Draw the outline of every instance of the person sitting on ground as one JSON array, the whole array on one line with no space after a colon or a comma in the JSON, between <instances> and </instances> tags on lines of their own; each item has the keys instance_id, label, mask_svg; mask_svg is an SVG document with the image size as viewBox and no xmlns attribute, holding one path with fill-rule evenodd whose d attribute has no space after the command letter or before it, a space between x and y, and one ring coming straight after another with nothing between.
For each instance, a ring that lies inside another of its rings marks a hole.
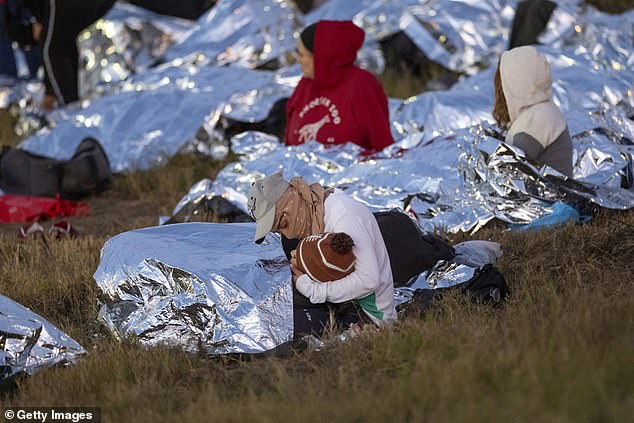
<instances>
[{"instance_id":1,"label":"person sitting on ground","mask_svg":"<svg viewBox=\"0 0 634 423\"><path fill-rule=\"evenodd\" d=\"M344 328L354 324L372 322L380 326L396 320L393 279L388 253L376 219L366 206L348 196L341 189L327 190L319 184L308 185L301 177L293 178L290 183L283 179L281 171L254 182L249 195L248 208L257 225L255 238L256 242L261 242L269 231L281 233L284 250L289 258L301 238L326 232L345 232L353 240L354 270L336 281L320 282L314 280L302 270L296 259L291 258L291 267L294 290L293 302L295 337L313 333L320 334L330 325L330 311L334 313L336 322Z\"/></svg>"},{"instance_id":2,"label":"person sitting on ground","mask_svg":"<svg viewBox=\"0 0 634 423\"><path fill-rule=\"evenodd\" d=\"M550 66L545 56L532 46L521 46L503 53L494 78L495 102L492 114L501 129L507 129L506 142L522 149L528 159L539 164L548 165L569 177L573 175L572 144L565 117L552 100L552 83Z\"/></svg>"},{"instance_id":3,"label":"person sitting on ground","mask_svg":"<svg viewBox=\"0 0 634 423\"><path fill-rule=\"evenodd\" d=\"M370 151L377 151L394 143L390 130L388 104L386 96L378 80L370 73L354 65L357 53L361 47L365 36L364 31L349 21L321 21L305 28L298 41L299 59L303 76L286 106L287 123L284 142L288 145L298 145L310 141L316 141L328 145L352 142Z\"/></svg>"}]
</instances>

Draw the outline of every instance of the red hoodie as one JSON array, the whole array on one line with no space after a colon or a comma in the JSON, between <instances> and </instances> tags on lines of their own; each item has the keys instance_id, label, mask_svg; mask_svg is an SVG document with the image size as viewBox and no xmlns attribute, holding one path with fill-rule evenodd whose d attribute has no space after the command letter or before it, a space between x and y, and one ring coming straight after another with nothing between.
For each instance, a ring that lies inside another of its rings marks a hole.
<instances>
[{"instance_id":1,"label":"red hoodie","mask_svg":"<svg viewBox=\"0 0 634 423\"><path fill-rule=\"evenodd\" d=\"M314 139L326 145L353 142L368 150L380 150L394 142L390 132L388 102L379 81L370 73L353 65L364 38L364 31L349 21L320 21L316 28L313 57L314 61L314 79L302 78L286 106L287 123L285 141L287 145L298 145Z\"/></svg>"}]
</instances>

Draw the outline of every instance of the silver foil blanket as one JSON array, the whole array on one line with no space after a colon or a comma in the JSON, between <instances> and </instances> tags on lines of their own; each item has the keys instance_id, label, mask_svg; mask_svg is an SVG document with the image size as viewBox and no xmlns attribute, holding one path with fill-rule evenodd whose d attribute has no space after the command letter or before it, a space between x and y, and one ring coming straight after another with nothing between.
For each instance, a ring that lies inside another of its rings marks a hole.
<instances>
[{"instance_id":1,"label":"silver foil blanket","mask_svg":"<svg viewBox=\"0 0 634 423\"><path fill-rule=\"evenodd\" d=\"M81 99L89 99L113 91L117 82L125 80L131 76L143 72L162 58L169 47L182 39L193 25L191 21L157 14L130 4L117 2L104 17L83 31L77 39L81 62L79 77Z\"/></svg>"},{"instance_id":2,"label":"silver foil blanket","mask_svg":"<svg viewBox=\"0 0 634 423\"><path fill-rule=\"evenodd\" d=\"M44 125L39 106L44 96L44 83L33 80L31 81L18 80L0 75L0 109L7 109L12 115L18 117L17 122L14 128L14 133L20 137L25 138L33 134Z\"/></svg>"},{"instance_id":3,"label":"silver foil blanket","mask_svg":"<svg viewBox=\"0 0 634 423\"><path fill-rule=\"evenodd\" d=\"M430 59L453 71L472 75L478 73L481 68L494 64L498 56L507 48L510 29L518 0L489 0L481 1L459 0L368 0L360 1L330 0L306 16L306 22L311 23L321 19L351 19L365 30L369 39L376 42L402 30L414 44ZM571 34L574 22L574 16L579 15L576 6L577 0L559 6L558 20L553 19L542 35L549 39L561 38Z\"/></svg>"},{"instance_id":4,"label":"silver foil blanket","mask_svg":"<svg viewBox=\"0 0 634 423\"><path fill-rule=\"evenodd\" d=\"M233 64L252 68L267 64L276 68L287 63L287 56L296 49L295 33L303 27L302 14L291 0L234 0L232 1L221 1L198 20L196 25L181 42L177 43L166 52L164 59L167 61L181 59L194 55L202 56L215 65Z\"/></svg>"},{"instance_id":5,"label":"silver foil blanket","mask_svg":"<svg viewBox=\"0 0 634 423\"><path fill-rule=\"evenodd\" d=\"M414 295L414 292L419 289L428 290L447 288L459 285L468 281L474 276L477 268L451 262L441 261L431 270L423 273L412 283L408 286L399 288L395 288L395 303L398 305L409 302Z\"/></svg>"},{"instance_id":6,"label":"silver foil blanket","mask_svg":"<svg viewBox=\"0 0 634 423\"><path fill-rule=\"evenodd\" d=\"M203 351L209 354L244 353L257 353L269 350L291 339L293 331L291 272L278 238L271 235L260 246L253 242L255 224L227 224L189 223L148 228L126 232L111 239L103 246L101 260L94 277L101 291L100 299L103 303L98 318L120 339L134 339L147 347L160 345L179 346L188 351Z\"/></svg>"},{"instance_id":7,"label":"silver foil blanket","mask_svg":"<svg viewBox=\"0 0 634 423\"><path fill-rule=\"evenodd\" d=\"M483 64L495 63L499 54L506 48L514 11L515 2L501 1L465 1L451 2L440 0L430 0L408 8L400 19L399 26L427 57L449 69L468 74L475 74Z\"/></svg>"},{"instance_id":8,"label":"silver foil blanket","mask_svg":"<svg viewBox=\"0 0 634 423\"><path fill-rule=\"evenodd\" d=\"M246 197L252 181L281 169L287 179L299 175L309 181L344 189L353 197L375 210L397 207L406 210L418 218L420 224L427 230L442 229L450 232L475 231L492 219L497 218L510 223L528 223L551 212L552 203L569 197L591 201L603 207L625 209L634 207L634 193L632 181L633 148L630 141L604 129L590 130L575 137L575 181L569 180L548 167L538 169L526 161L521 152L500 142L493 127L479 125L422 143L420 135L411 135L399 143L372 157L361 156L356 145L344 145L331 148L315 143L294 147L281 146L275 137L253 132L237 135L232 141L233 151L241 155L240 161L229 165L219 173L215 181L202 180L179 202L174 211L175 216L189 204L219 196L246 210ZM180 213L182 219L187 220L192 217Z\"/></svg>"},{"instance_id":9,"label":"silver foil blanket","mask_svg":"<svg viewBox=\"0 0 634 423\"><path fill-rule=\"evenodd\" d=\"M38 371L48 367L73 363L86 352L81 346L67 335L38 315L25 307L4 296L0 296L0 381L22 373L32 375Z\"/></svg>"},{"instance_id":10,"label":"silver foil blanket","mask_svg":"<svg viewBox=\"0 0 634 423\"><path fill-rule=\"evenodd\" d=\"M570 132L576 134L589 130L597 126L597 122L590 115L599 110L612 110L615 115L622 111L627 114L634 110L634 93L631 82L634 78L634 71L631 67L617 70L604 68L583 56L543 46L539 48L547 57L552 68L554 102L560 107L567 119ZM491 113L494 98L493 83L495 67L481 71L476 75L465 79L446 91L438 91L426 92L404 101L392 115L393 133L398 137L413 133L422 132L425 141L461 128L466 128L484 121L493 122ZM623 130L631 131L624 126Z\"/></svg>"},{"instance_id":11,"label":"silver foil blanket","mask_svg":"<svg viewBox=\"0 0 634 423\"><path fill-rule=\"evenodd\" d=\"M67 160L84 137L91 136L100 141L109 157L112 170L116 172L143 170L165 163L168 159L182 150L198 143L202 143L199 149L217 156L224 156L227 152L227 143L213 138L211 132L218 118L216 109L223 110L226 102L235 94L246 91L257 91L275 85L275 75L271 72L257 71L241 68L222 68L187 66L178 67L166 65L146 72L123 83L118 92L100 98L84 108L76 111L67 110L58 116L54 128L43 130L21 144L24 149L47 156Z\"/></svg>"}]
</instances>

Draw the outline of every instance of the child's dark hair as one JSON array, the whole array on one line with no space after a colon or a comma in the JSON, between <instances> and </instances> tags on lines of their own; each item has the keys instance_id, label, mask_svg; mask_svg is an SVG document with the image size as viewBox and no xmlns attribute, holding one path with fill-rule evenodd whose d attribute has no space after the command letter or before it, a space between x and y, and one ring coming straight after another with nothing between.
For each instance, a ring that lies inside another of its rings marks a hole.
<instances>
[{"instance_id":1,"label":"child's dark hair","mask_svg":"<svg viewBox=\"0 0 634 423\"><path fill-rule=\"evenodd\" d=\"M352 238L346 233L340 232L333 235L330 245L333 251L338 254L344 255L349 253L354 245Z\"/></svg>"}]
</instances>

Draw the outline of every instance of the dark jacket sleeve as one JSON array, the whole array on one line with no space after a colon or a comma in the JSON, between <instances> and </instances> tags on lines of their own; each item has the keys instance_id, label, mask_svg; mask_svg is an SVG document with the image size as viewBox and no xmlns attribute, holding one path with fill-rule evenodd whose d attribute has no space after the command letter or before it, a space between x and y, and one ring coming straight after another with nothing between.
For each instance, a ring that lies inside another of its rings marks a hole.
<instances>
[{"instance_id":1,"label":"dark jacket sleeve","mask_svg":"<svg viewBox=\"0 0 634 423\"><path fill-rule=\"evenodd\" d=\"M523 150L526 155L526 157L532 161L538 161L538 158L544 150L544 148L540 142L530 135L524 132L522 132L514 135L512 145L516 146Z\"/></svg>"},{"instance_id":2,"label":"dark jacket sleeve","mask_svg":"<svg viewBox=\"0 0 634 423\"><path fill-rule=\"evenodd\" d=\"M573 177L573 150L572 141L567 128L545 149L533 136L523 132L514 135L512 144L522 149L525 153L527 158L535 163L548 165L569 177Z\"/></svg>"}]
</instances>

